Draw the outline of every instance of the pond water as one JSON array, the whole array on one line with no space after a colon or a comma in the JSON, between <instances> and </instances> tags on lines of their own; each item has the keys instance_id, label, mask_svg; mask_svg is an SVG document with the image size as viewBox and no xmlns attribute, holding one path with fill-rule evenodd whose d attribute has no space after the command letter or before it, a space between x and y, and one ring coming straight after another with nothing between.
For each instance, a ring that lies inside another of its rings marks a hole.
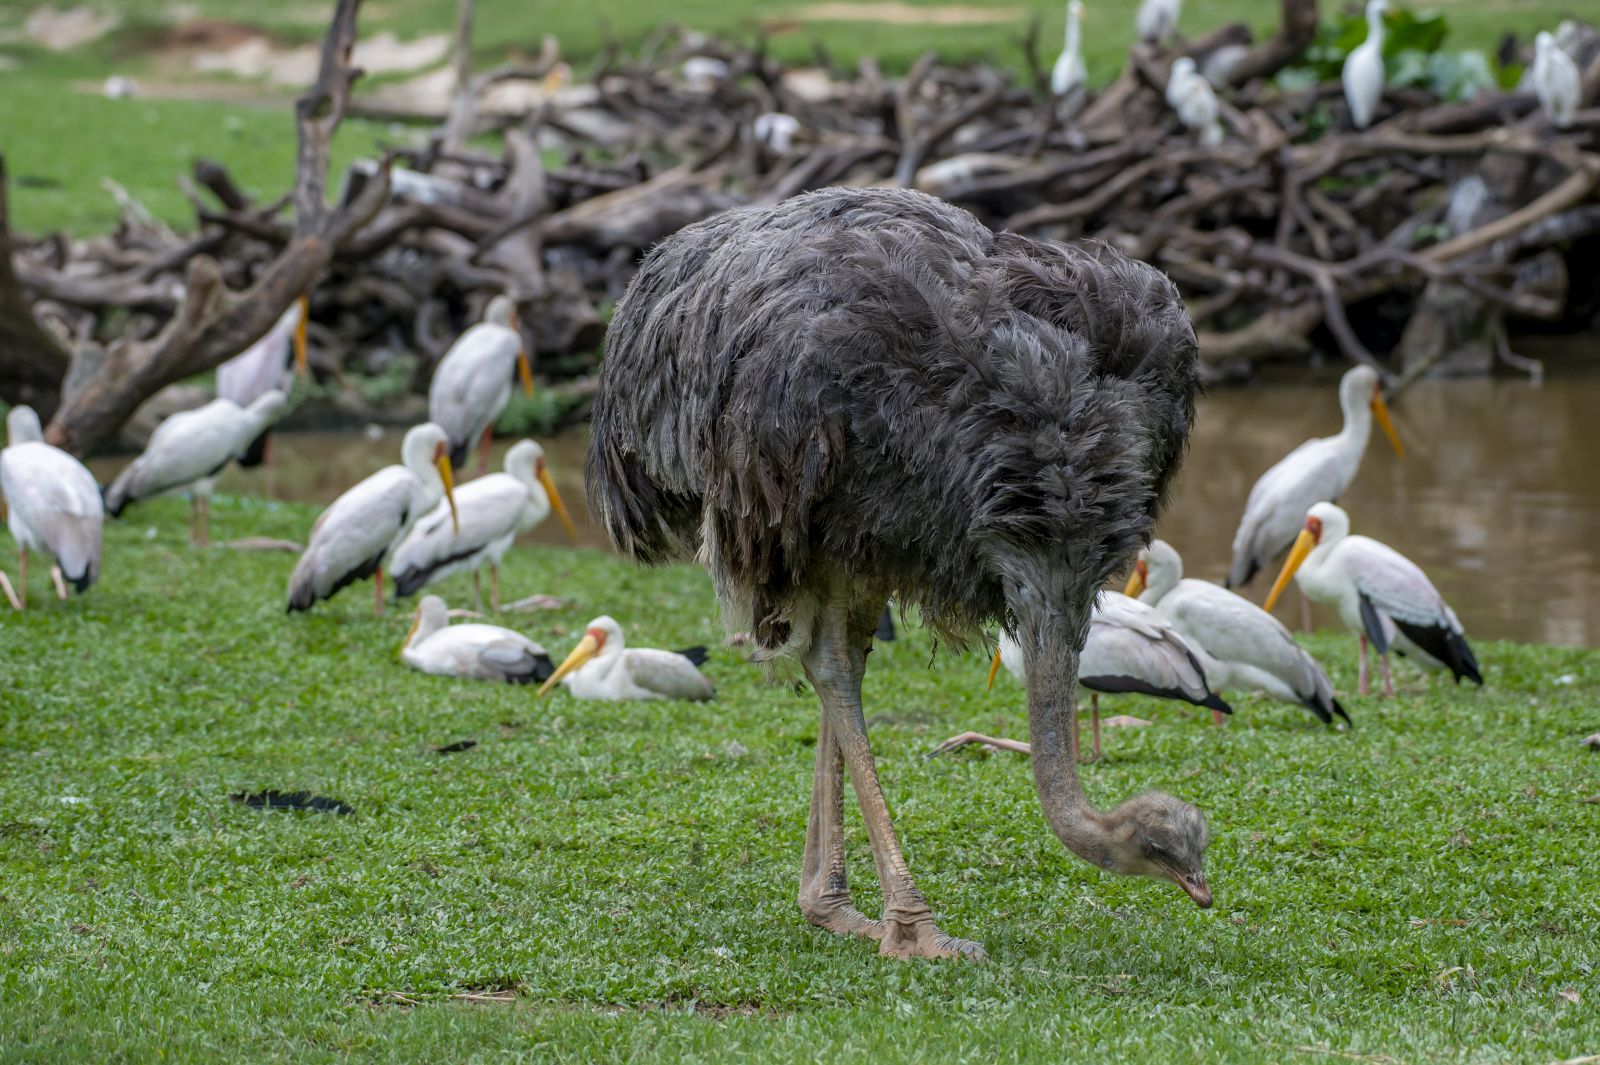
<instances>
[{"instance_id":1,"label":"pond water","mask_svg":"<svg viewBox=\"0 0 1600 1065\"><path fill-rule=\"evenodd\" d=\"M1423 381L1410 388L1394 406L1395 419L1409 451L1402 461L1375 432L1360 474L1343 501L1355 531L1379 538L1421 564L1458 613L1472 637L1575 645L1600 646L1600 431L1600 372L1554 365L1542 388L1517 378ZM1312 381L1214 390L1201 401L1188 461L1159 533L1183 552L1187 575L1219 580L1226 571L1232 536L1250 488L1261 472L1305 438L1336 432L1341 422L1334 385L1336 368ZM225 473L218 490L324 503L376 468L398 461L399 430L373 437L359 433L280 433L275 437L273 463L267 468ZM582 488L583 430L544 440L551 470L587 546L605 547L604 535L585 518ZM531 535L535 543L564 543L559 525L551 520ZM107 481L127 459L113 458L92 463L97 476ZM1299 620L1296 596L1288 595L1278 612L1293 625ZM1271 582L1261 574L1245 592L1259 603ZM491 469L497 469L509 441L501 441L492 452ZM1338 624L1329 611L1317 614L1317 624Z\"/></svg>"}]
</instances>

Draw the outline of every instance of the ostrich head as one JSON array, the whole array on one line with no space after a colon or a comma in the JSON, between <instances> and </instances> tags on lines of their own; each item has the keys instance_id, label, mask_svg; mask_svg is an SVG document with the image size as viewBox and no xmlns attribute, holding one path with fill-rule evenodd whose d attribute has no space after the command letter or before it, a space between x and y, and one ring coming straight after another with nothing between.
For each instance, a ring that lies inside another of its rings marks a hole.
<instances>
[{"instance_id":1,"label":"ostrich head","mask_svg":"<svg viewBox=\"0 0 1600 1065\"><path fill-rule=\"evenodd\" d=\"M1178 885L1200 908L1210 908L1212 896L1203 871L1203 855L1210 841L1209 828L1203 814L1194 806L1164 793L1152 792L1133 797L1106 815L1114 838L1124 840L1120 847L1114 847L1110 856L1117 864L1106 867L1125 875L1140 875L1169 880Z\"/></svg>"}]
</instances>

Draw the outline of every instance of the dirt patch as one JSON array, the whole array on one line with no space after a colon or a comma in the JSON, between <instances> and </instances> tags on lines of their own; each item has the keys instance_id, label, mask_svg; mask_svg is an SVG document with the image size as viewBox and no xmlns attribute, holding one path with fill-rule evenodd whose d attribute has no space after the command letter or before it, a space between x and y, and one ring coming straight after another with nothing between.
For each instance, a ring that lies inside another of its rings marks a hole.
<instances>
[{"instance_id":1,"label":"dirt patch","mask_svg":"<svg viewBox=\"0 0 1600 1065\"><path fill-rule=\"evenodd\" d=\"M319 61L319 47L311 43L283 49L258 32L227 47L204 47L196 50L192 58L193 70L205 74L224 73L247 79L264 79L277 84L300 85L314 81ZM419 70L440 63L449 53L451 41L447 34L435 34L404 41L388 31L358 42L354 50L353 63L368 74L384 74Z\"/></svg>"},{"instance_id":2,"label":"dirt patch","mask_svg":"<svg viewBox=\"0 0 1600 1065\"><path fill-rule=\"evenodd\" d=\"M23 23L22 31L25 39L56 51L71 49L96 40L116 26L118 20L115 16L94 11L87 8L56 9L52 7L43 7L32 11Z\"/></svg>"},{"instance_id":3,"label":"dirt patch","mask_svg":"<svg viewBox=\"0 0 1600 1065\"><path fill-rule=\"evenodd\" d=\"M804 22L876 22L889 24L931 26L957 26L1019 22L1026 15L1022 7L980 7L961 5L918 6L893 0L875 0L859 3L831 0L791 10L787 15Z\"/></svg>"}]
</instances>

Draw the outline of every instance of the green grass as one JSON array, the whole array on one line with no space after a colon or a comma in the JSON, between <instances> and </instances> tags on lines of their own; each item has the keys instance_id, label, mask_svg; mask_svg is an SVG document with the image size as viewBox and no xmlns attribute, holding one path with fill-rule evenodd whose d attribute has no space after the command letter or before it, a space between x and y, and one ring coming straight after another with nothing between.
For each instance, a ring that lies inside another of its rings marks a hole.
<instances>
[{"instance_id":1,"label":"green grass","mask_svg":"<svg viewBox=\"0 0 1600 1065\"><path fill-rule=\"evenodd\" d=\"M0 149L6 152L13 173L36 180L13 190L15 226L24 231L102 232L116 222L115 206L99 185L102 176L112 176L173 225L192 226L192 212L173 182L196 154L214 155L265 197L286 190L292 174L294 127L284 88L262 89L258 103L175 100L107 101L95 93L108 72L171 80L184 72L158 62L149 49L153 33L170 15L169 0L88 0L87 6L119 15L119 28L100 40L70 52L52 53L31 45L0 43L0 58L17 64L11 72L0 69ZM796 17L810 4L801 0L679 0L668 8L643 0L603 4L559 3L528 5L515 0L486 0L477 6L475 50L481 66L535 51L543 33L557 36L566 55L582 64L596 56L609 33L633 47L666 18L695 29L750 38L765 28L772 52L788 60L807 61L817 39L843 64L872 55L889 71L902 70L923 52L932 49L951 59L988 61L1020 68L1027 14L1042 16L1044 62L1051 62L1059 46L1064 6L1056 0L962 0L962 6L1013 9L1022 14L1013 21L950 26L861 21L810 21ZM1450 1L1439 6L1451 21L1448 47L1491 50L1507 29L1528 36L1573 12L1565 0L1527 0L1511 7ZM1131 36L1133 5L1088 4L1084 16L1084 52L1091 80L1107 81L1121 68ZM361 24L366 37L388 29L403 38L453 31L456 0L383 0L369 5ZM297 3L252 7L246 19L287 43L318 39L325 28L326 4ZM1275 0L1229 0L1224 4L1188 4L1181 25L1191 35L1241 18L1263 33L1276 25ZM335 165L371 148L375 139L405 139L416 132L352 124ZM239 20L241 8L231 0L201 0L188 6L207 18ZM0 6L0 37L19 28L32 3ZM937 5L937 0L911 0L914 6Z\"/></svg>"},{"instance_id":2,"label":"green grass","mask_svg":"<svg viewBox=\"0 0 1600 1065\"><path fill-rule=\"evenodd\" d=\"M364 585L303 617L281 613L289 556L188 549L181 501L144 505L109 527L104 578L85 598L37 607L0 625L0 1060L524 1060L1345 1061L1302 1046L1403 1061L1543 1061L1600 1051L1600 898L1595 878L1600 758L1574 742L1599 727L1600 653L1486 643L1484 691L1458 690L1401 667L1398 700L1347 699L1356 729L1330 734L1300 710L1242 699L1227 729L1175 706L1126 698L1116 708L1155 719L1157 728L1109 732L1108 759L1085 776L1099 805L1156 786L1200 803L1216 831L1207 866L1218 905L1200 912L1169 885L1113 878L1067 855L1043 826L1024 760L974 752L926 762L921 754L944 735L969 727L1025 733L1018 688L1007 679L985 694L981 658L936 654L918 629L874 653L865 694L879 762L912 868L948 931L985 942L988 964L899 964L805 925L793 904L816 734L814 698L763 682L735 651L721 648L707 579L696 569L643 572L593 552L519 547L503 575L511 594L559 593L563 610L508 618L561 655L593 614L615 612L639 644L713 643L714 704L587 704L518 688L420 676L394 658L409 617L372 618ZM303 537L313 510L230 496L216 502L214 534ZM354 816L261 813L227 801L231 791L309 788L353 804ZM1327 633L1310 639L1344 691L1352 687L1352 640ZM851 813L852 876L869 912L875 896L863 832ZM475 1004L453 996L473 990L512 990L511 1004ZM430 749L467 737L480 746L451 756ZM443 590L465 603L465 580Z\"/></svg>"}]
</instances>

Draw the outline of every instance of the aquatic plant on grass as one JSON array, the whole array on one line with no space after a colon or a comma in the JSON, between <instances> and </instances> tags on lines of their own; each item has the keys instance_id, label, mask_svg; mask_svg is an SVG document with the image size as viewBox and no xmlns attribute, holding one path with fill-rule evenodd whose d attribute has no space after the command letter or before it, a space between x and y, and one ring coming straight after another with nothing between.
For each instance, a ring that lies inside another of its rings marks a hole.
<instances>
[{"instance_id":1,"label":"aquatic plant on grass","mask_svg":"<svg viewBox=\"0 0 1600 1065\"><path fill-rule=\"evenodd\" d=\"M1044 829L1025 762L978 752L925 761L927 748L961 728L1024 733L1020 691L1006 679L986 694L982 657L939 653L915 625L874 653L865 695L883 775L913 865L948 928L986 943L989 963L900 965L806 925L793 905L816 731L814 698L769 684L719 641L715 603L699 570L640 571L602 553L541 547L515 549L503 574L507 593L560 595L560 610L501 618L563 654L595 613L615 613L636 641L667 647L709 641L719 698L711 704L599 704L411 673L393 655L410 618L400 609L374 619L367 596L348 593L306 617L282 615L289 555L188 548L182 501L157 501L108 529L105 578L84 598L0 620L7 683L0 698L0 1060L210 1060L735 1059L1324 1061L1349 1055L1400 1061L1562 1060L1600 1048L1600 898L1592 888L1600 757L1576 742L1596 730L1600 653L1484 643L1485 690L1458 690L1401 667L1399 699L1348 699L1354 729L1330 733L1301 710L1243 698L1230 725L1142 698L1119 704L1157 727L1113 732L1087 786L1101 803L1157 786L1203 805L1217 833L1208 863L1218 905L1202 913L1168 885L1108 877L1067 855ZM215 504L213 535L305 537L314 509L227 496ZM350 816L248 808L229 795L306 790L350 804ZM1330 632L1308 638L1344 693L1354 686L1352 640ZM864 837L852 813L851 859L858 895L874 893ZM469 598L464 578L440 589L460 606Z\"/></svg>"}]
</instances>

